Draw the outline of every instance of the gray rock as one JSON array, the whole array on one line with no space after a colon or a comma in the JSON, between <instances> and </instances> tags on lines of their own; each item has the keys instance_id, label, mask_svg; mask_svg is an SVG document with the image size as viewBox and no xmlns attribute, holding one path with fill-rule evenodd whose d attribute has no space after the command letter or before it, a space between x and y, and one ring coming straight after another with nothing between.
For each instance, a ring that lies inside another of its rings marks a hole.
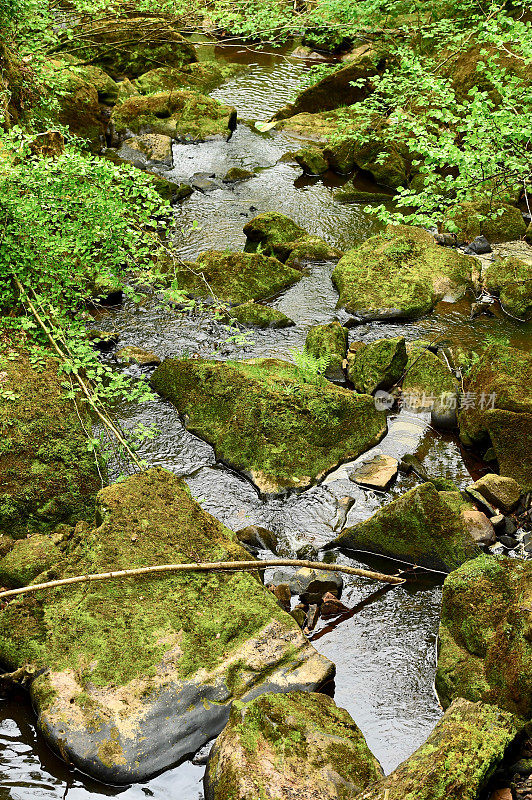
<instances>
[{"instance_id":1,"label":"gray rock","mask_svg":"<svg viewBox=\"0 0 532 800\"><path fill-rule=\"evenodd\" d=\"M383 455L377 455L359 465L350 476L350 479L361 486L379 490L386 490L396 477L398 470L398 461L394 457Z\"/></svg>"},{"instance_id":2,"label":"gray rock","mask_svg":"<svg viewBox=\"0 0 532 800\"><path fill-rule=\"evenodd\" d=\"M464 253L471 255L481 255L493 252L492 251L492 247L484 235L479 235L472 240L464 249Z\"/></svg>"},{"instance_id":3,"label":"gray rock","mask_svg":"<svg viewBox=\"0 0 532 800\"><path fill-rule=\"evenodd\" d=\"M269 530L261 526L254 525L250 525L236 531L236 535L238 539L244 546L253 548L269 550L275 553L277 552L278 540L276 534Z\"/></svg>"},{"instance_id":4,"label":"gray rock","mask_svg":"<svg viewBox=\"0 0 532 800\"><path fill-rule=\"evenodd\" d=\"M457 428L457 398L455 392L445 392L437 397L431 409L431 424L435 427L442 430L453 430Z\"/></svg>"},{"instance_id":5,"label":"gray rock","mask_svg":"<svg viewBox=\"0 0 532 800\"><path fill-rule=\"evenodd\" d=\"M190 185L195 189L203 193L215 190L220 188L219 181L215 180L215 176L207 173L195 173L190 180Z\"/></svg>"}]
</instances>

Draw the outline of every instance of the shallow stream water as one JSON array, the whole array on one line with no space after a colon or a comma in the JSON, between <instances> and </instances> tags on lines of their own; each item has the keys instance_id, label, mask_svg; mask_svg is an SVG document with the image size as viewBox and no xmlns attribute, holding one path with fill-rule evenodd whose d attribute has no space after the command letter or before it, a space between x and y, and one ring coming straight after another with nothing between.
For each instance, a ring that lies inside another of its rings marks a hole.
<instances>
[{"instance_id":1,"label":"shallow stream water","mask_svg":"<svg viewBox=\"0 0 532 800\"><path fill-rule=\"evenodd\" d=\"M206 249L241 249L244 243L243 224L258 213L274 210L288 215L312 233L345 250L377 231L373 218L358 205L341 205L333 200L333 191L343 180L329 173L319 179L302 178L300 169L287 154L301 146L292 137L274 132L259 134L252 123L266 119L294 95L309 65L280 53L271 55L236 46L216 49L216 57L245 63L248 68L212 94L236 107L243 121L229 141L174 146L174 168L165 174L179 183L199 172L214 176L219 185L206 193L197 192L175 208L174 223L166 234L183 258L193 258ZM423 743L441 713L433 688L441 583L441 576L388 591L349 577L341 599L355 611L340 622L320 623L310 638L315 647L336 663L335 700L352 714L387 773ZM311 545L316 551L332 539L343 526L368 517L378 506L414 485L413 477L401 477L387 495L362 490L348 479L350 464L337 469L319 486L286 498L263 501L248 481L216 462L212 448L185 430L173 406L161 400L140 405L124 405L117 411L124 427L155 424L160 434L143 445L141 456L152 465L161 465L186 478L193 494L206 510L235 530L253 522L271 528L280 538L282 555L293 555L302 547ZM292 349L302 349L309 326L334 320L337 296L330 279L334 264L314 264L301 281L271 302L295 321L295 327L279 331L253 331L244 345L226 342L209 314L190 314L165 307L155 298L109 311L98 320L98 327L120 331L120 346L133 344L156 352L160 357L186 355L212 356L217 343L216 357L291 356ZM128 800L150 797L168 800L201 800L204 766L187 762L141 785L117 788L99 785L70 769L46 747L35 729L35 720L27 698L23 694L0 700L0 800L28 800L38 798L79 800L118 795ZM414 323L372 323L351 329L350 338L365 341L402 334L409 340L421 337L472 345L488 333L507 336L515 346L525 347L530 333L502 316L469 320L469 301L453 305L441 303L432 315ZM431 429L427 415L402 413L390 416L388 434L374 451L397 456L415 452L430 474L451 479L463 488L481 468L451 436L444 436ZM252 179L230 187L221 185L221 178L232 165L259 171ZM150 374L132 366L130 373L144 379ZM358 563L330 552L326 557ZM353 503L346 514L346 497ZM213 57L204 44L205 57Z\"/></svg>"}]
</instances>

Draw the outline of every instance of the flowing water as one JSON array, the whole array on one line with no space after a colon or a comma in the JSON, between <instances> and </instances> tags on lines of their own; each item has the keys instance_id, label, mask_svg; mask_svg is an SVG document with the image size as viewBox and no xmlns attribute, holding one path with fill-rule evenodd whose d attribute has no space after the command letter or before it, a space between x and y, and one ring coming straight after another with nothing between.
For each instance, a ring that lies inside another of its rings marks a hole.
<instances>
[{"instance_id":1,"label":"flowing water","mask_svg":"<svg viewBox=\"0 0 532 800\"><path fill-rule=\"evenodd\" d=\"M206 249L241 249L244 243L243 224L260 212L277 211L288 215L310 231L342 249L352 247L378 230L374 219L358 205L341 205L333 200L333 192L343 179L328 173L320 179L305 178L289 154L300 146L297 140L275 132L260 134L253 122L265 120L294 95L309 65L284 55L255 52L237 45L216 49L216 57L246 64L248 68L212 94L236 107L242 122L229 142L212 141L201 145L174 145L174 167L164 174L178 183L200 173L211 176L213 187L205 193L197 192L174 209L174 222L166 235L182 257L193 258ZM441 593L441 576L388 591L347 577L342 600L354 611L339 622L320 623L310 638L315 647L336 663L335 700L353 716L387 773L422 744L441 713L433 688L435 650ZM349 463L330 474L321 485L283 499L262 501L250 482L216 462L212 448L185 430L173 406L161 400L140 405L123 405L118 411L123 426L156 425L158 436L144 443L141 455L152 465L160 465L186 478L192 492L206 510L235 530L253 523L266 526L278 534L281 555L316 551L332 539L341 528L369 516L379 505L414 485L413 477L400 476L392 490L385 495L362 490L348 479ZM277 331L253 331L244 344L224 341L228 336L207 312L194 314L164 307L155 297L110 310L98 320L98 327L120 331L120 346L132 344L152 350L161 357L192 355L224 357L276 356L290 359L292 349L302 349L309 326L334 320L337 296L330 279L333 263L314 264L301 281L271 302L296 322L293 328ZM37 732L33 713L26 696L22 694L0 700L0 800L28 800L35 798L79 800L117 795L128 800L150 797L168 800L201 800L203 763L186 762L143 784L124 788L103 786L72 770L48 749ZM501 315L469 320L469 302L440 304L432 315L414 323L372 323L350 330L350 338L366 342L387 336L403 335L409 340L421 337L472 345L487 334L504 335L516 346L525 347L530 333ZM375 450L398 457L415 452L429 473L454 480L462 488L481 467L462 450L457 440L432 430L428 415L402 413L389 416L387 435ZM257 171L253 179L226 187L220 180L233 165ZM143 380L150 373L130 366L129 372ZM356 564L352 559L330 552L325 557ZM213 57L213 47L202 45L204 57Z\"/></svg>"}]
</instances>

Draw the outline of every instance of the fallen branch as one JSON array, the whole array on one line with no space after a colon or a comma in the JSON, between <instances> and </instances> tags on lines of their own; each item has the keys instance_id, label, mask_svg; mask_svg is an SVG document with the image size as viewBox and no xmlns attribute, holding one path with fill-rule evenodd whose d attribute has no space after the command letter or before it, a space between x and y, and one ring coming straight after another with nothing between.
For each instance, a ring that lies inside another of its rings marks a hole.
<instances>
[{"instance_id":1,"label":"fallen branch","mask_svg":"<svg viewBox=\"0 0 532 800\"><path fill-rule=\"evenodd\" d=\"M26 664L14 671L9 673L4 673L0 674L0 687L4 684L8 686L13 686L26 687L32 681L35 676L36 670L34 666Z\"/></svg>"},{"instance_id":2,"label":"fallen branch","mask_svg":"<svg viewBox=\"0 0 532 800\"><path fill-rule=\"evenodd\" d=\"M33 584L20 588L0 592L0 600L4 600L23 594L33 593L38 591L81 583L135 577L160 573L223 571L255 571L268 567L306 567L310 569L348 574L396 585L405 583L404 579L400 577L343 565L332 564L302 560L272 559L264 561L260 560L248 561L190 563L168 564L102 573L89 574L60 579L38 584Z\"/></svg>"}]
</instances>

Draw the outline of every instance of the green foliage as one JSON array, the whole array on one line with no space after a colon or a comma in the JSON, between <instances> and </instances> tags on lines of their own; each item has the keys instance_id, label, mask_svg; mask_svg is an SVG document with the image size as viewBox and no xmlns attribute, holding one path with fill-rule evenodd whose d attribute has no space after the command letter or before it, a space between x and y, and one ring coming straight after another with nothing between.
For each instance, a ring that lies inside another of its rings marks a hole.
<instances>
[{"instance_id":1,"label":"green foliage","mask_svg":"<svg viewBox=\"0 0 532 800\"><path fill-rule=\"evenodd\" d=\"M291 349L290 352L296 365L301 372L305 383L318 384L322 384L326 382L323 376L331 361L331 353L325 353L317 357L313 355L306 349L303 350Z\"/></svg>"}]
</instances>

